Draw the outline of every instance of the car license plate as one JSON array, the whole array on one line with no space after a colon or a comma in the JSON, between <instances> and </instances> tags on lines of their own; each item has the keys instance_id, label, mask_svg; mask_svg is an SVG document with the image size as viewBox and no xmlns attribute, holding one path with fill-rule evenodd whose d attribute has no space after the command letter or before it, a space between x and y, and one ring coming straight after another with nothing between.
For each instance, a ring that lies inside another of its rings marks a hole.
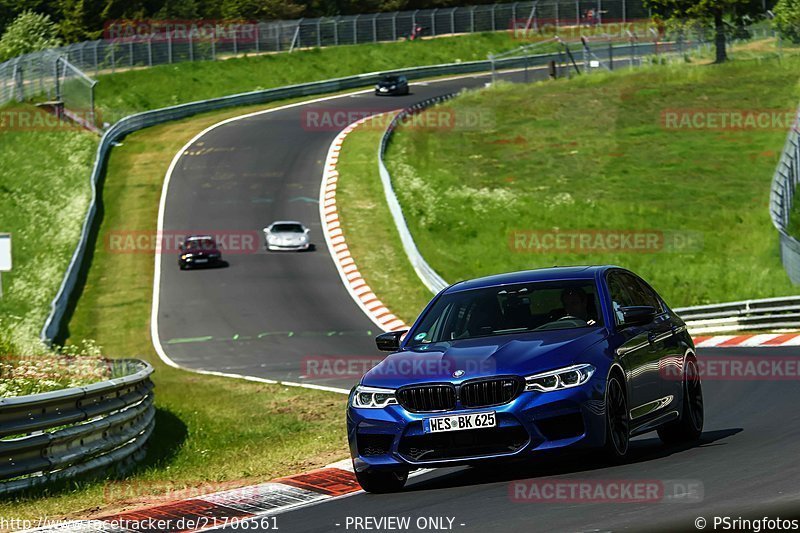
<instances>
[{"instance_id":1,"label":"car license plate","mask_svg":"<svg viewBox=\"0 0 800 533\"><path fill-rule=\"evenodd\" d=\"M426 430L430 433L438 432L455 431L496 427L496 416L495 412L484 412L482 413L475 413L431 418L427 419Z\"/></svg>"},{"instance_id":2,"label":"car license plate","mask_svg":"<svg viewBox=\"0 0 800 533\"><path fill-rule=\"evenodd\" d=\"M198 263L207 263L208 261L208 259L196 259L195 262Z\"/></svg>"}]
</instances>

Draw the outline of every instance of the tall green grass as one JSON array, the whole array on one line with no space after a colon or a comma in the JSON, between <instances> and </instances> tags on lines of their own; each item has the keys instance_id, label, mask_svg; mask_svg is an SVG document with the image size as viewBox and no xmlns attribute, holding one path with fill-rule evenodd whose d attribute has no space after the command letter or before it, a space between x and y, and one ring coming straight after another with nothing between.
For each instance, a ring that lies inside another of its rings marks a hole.
<instances>
[{"instance_id":1,"label":"tall green grass","mask_svg":"<svg viewBox=\"0 0 800 533\"><path fill-rule=\"evenodd\" d=\"M12 238L13 271L2 274L3 297L0 301L0 327L9 330L18 350L30 351L34 345L78 240L91 195L89 177L98 140L95 135L75 130L54 131L6 128L0 131L0 232L11 232ZM20 116L36 113L34 106L19 105L3 108L4 113Z\"/></svg>"}]
</instances>

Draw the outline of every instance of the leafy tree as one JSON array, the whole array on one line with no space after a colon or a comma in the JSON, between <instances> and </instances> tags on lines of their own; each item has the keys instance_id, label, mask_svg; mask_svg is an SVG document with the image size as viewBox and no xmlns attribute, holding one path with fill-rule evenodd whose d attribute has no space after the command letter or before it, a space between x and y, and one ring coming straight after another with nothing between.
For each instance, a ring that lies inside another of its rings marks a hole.
<instances>
[{"instance_id":1,"label":"leafy tree","mask_svg":"<svg viewBox=\"0 0 800 533\"><path fill-rule=\"evenodd\" d=\"M223 17L229 19L258 20L283 19L296 19L303 15L304 7L295 3L290 0L223 0L221 9Z\"/></svg>"},{"instance_id":2,"label":"leafy tree","mask_svg":"<svg viewBox=\"0 0 800 533\"><path fill-rule=\"evenodd\" d=\"M48 15L38 14L32 11L24 11L7 27L0 40L0 60L6 60L24 54L58 46L61 44L57 27Z\"/></svg>"},{"instance_id":3,"label":"leafy tree","mask_svg":"<svg viewBox=\"0 0 800 533\"><path fill-rule=\"evenodd\" d=\"M688 23L697 23L713 26L715 34L716 62L721 63L727 61L726 36L726 18L741 26L745 21L762 17L764 5L763 0L649 0L645 2L657 13L666 17L668 21L679 24Z\"/></svg>"},{"instance_id":4,"label":"leafy tree","mask_svg":"<svg viewBox=\"0 0 800 533\"><path fill-rule=\"evenodd\" d=\"M775 17L773 23L776 30L784 37L790 40L794 43L800 43L800 0L780 0L777 4L774 10Z\"/></svg>"}]
</instances>

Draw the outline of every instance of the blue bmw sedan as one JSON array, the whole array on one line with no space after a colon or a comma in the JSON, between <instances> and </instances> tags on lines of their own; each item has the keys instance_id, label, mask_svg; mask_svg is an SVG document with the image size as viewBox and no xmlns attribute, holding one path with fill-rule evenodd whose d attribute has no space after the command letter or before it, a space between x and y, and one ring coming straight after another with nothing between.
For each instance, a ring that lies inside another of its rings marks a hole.
<instances>
[{"instance_id":1,"label":"blue bmw sedan","mask_svg":"<svg viewBox=\"0 0 800 533\"><path fill-rule=\"evenodd\" d=\"M694 345L684 323L646 282L628 270L611 266L551 268L498 275L457 283L443 290L429 303L409 331L386 332L376 339L379 349L393 352L365 375L349 395L347 417L349 445L356 475L362 487L369 492L400 491L412 469L481 463L488 460L533 458L541 450L596 448L613 460L624 459L631 437L655 430L666 443L689 442L699 439L703 425L703 396Z\"/></svg>"}]
</instances>

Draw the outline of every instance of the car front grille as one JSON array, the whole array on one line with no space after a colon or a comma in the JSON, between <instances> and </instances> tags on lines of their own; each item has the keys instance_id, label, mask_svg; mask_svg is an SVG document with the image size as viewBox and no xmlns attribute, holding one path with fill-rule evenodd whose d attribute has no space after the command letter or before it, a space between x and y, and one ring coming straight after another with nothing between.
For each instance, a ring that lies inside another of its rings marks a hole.
<instances>
[{"instance_id":1,"label":"car front grille","mask_svg":"<svg viewBox=\"0 0 800 533\"><path fill-rule=\"evenodd\" d=\"M443 411L455 409L456 401L455 386L447 384L432 384L434 385L416 386L408 387L399 389L396 394L398 402L406 409L413 412L420 412Z\"/></svg>"},{"instance_id":2,"label":"car front grille","mask_svg":"<svg viewBox=\"0 0 800 533\"><path fill-rule=\"evenodd\" d=\"M488 379L464 383L460 388L459 394L459 398L463 406L469 408L485 407L505 404L509 402L517 396L522 388L522 380L511 377L506 378Z\"/></svg>"},{"instance_id":3,"label":"car front grille","mask_svg":"<svg viewBox=\"0 0 800 533\"><path fill-rule=\"evenodd\" d=\"M409 461L420 462L442 460L454 460L489 455L502 455L514 453L523 448L530 440L528 433L520 426L481 429L473 431L463 431L404 436L401 440L397 451Z\"/></svg>"}]
</instances>

